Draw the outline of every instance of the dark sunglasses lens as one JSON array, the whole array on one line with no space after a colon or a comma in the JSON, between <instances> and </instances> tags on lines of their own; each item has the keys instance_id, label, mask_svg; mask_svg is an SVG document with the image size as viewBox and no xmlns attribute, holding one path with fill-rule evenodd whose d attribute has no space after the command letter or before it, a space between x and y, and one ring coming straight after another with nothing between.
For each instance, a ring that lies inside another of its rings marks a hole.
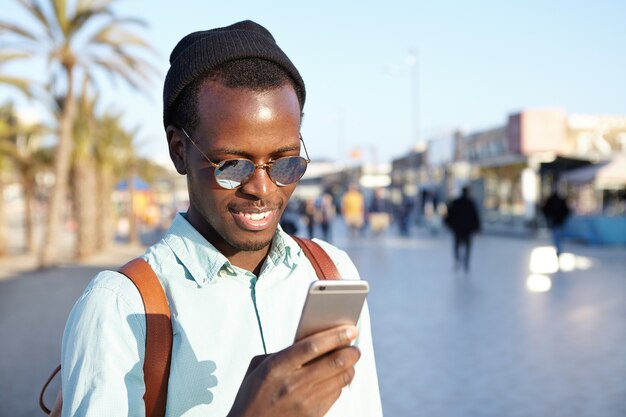
<instances>
[{"instance_id":1,"label":"dark sunglasses lens","mask_svg":"<svg viewBox=\"0 0 626 417\"><path fill-rule=\"evenodd\" d=\"M307 160L299 156L294 156L292 157L287 157L281 158L275 161L270 170L270 177L280 186L285 186L297 182L304 174L307 168Z\"/></svg>"},{"instance_id":2,"label":"dark sunglasses lens","mask_svg":"<svg viewBox=\"0 0 626 417\"><path fill-rule=\"evenodd\" d=\"M233 189L238 187L254 172L255 168L254 164L250 161L243 159L233 159L231 160L225 160L219 163L217 168L215 168L215 178L220 186L227 189Z\"/></svg>"}]
</instances>

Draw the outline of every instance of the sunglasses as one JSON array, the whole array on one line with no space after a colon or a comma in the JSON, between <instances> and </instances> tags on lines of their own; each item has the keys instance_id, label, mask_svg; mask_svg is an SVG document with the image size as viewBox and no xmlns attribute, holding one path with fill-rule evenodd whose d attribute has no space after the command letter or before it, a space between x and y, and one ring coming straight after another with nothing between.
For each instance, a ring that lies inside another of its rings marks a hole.
<instances>
[{"instance_id":1,"label":"sunglasses","mask_svg":"<svg viewBox=\"0 0 626 417\"><path fill-rule=\"evenodd\" d=\"M302 136L300 134L300 140L303 145L306 157L298 156L287 156L262 164L255 164L252 160L241 158L231 159L227 159L217 163L210 160L195 141L189 136L183 128L180 129L189 140L214 169L214 174L217 184L221 187L227 189L235 189L239 187L249 179L254 173L256 169L265 169L271 180L278 186L285 186L298 182L304 174L310 161Z\"/></svg>"}]
</instances>

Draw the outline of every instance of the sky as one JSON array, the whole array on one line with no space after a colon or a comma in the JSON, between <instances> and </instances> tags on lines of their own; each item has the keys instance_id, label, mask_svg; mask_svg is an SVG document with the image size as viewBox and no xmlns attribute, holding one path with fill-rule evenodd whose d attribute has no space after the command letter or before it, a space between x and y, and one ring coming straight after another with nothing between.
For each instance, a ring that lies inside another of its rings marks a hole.
<instances>
[{"instance_id":1,"label":"sky","mask_svg":"<svg viewBox=\"0 0 626 417\"><path fill-rule=\"evenodd\" d=\"M350 161L351 152L359 148L364 162L388 162L409 152L416 144L460 129L469 132L504 125L509 114L528 108L562 108L571 114L599 114L626 115L626 2L620 0L544 1L452 1L390 0L386 1L348 0L284 1L220 1L181 0L175 1L126 0L116 2L114 7L120 16L138 17L148 22L148 27L137 31L150 41L158 52L152 60L159 72L145 94L138 94L120 82L103 89L104 106L122 109L126 125L140 129L139 152L160 161L168 160L162 121L162 85L167 70L169 53L181 38L190 32L224 26L246 19L254 20L268 29L299 70L306 84L307 96L302 133L312 160ZM0 0L3 18L26 22L15 0ZM16 95L0 88L0 103ZM18 66L8 70L23 71Z\"/></svg>"}]
</instances>

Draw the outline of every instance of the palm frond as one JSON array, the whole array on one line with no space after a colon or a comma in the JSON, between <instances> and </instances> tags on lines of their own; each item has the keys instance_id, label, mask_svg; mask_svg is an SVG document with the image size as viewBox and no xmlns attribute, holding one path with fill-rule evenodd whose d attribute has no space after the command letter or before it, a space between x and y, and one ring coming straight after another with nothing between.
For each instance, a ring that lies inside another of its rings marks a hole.
<instances>
[{"instance_id":1,"label":"palm frond","mask_svg":"<svg viewBox=\"0 0 626 417\"><path fill-rule=\"evenodd\" d=\"M54 17L59 28L64 35L65 38L67 38L70 32L70 29L68 24L67 9L67 4L66 0L52 0L52 2L54 13Z\"/></svg>"},{"instance_id":2,"label":"palm frond","mask_svg":"<svg viewBox=\"0 0 626 417\"><path fill-rule=\"evenodd\" d=\"M132 54L123 49L124 48L114 48L116 57L120 60L127 66L131 68L136 71L140 78L144 79L146 81L150 81L150 75L155 75L159 73L158 69L152 65L147 61L140 57Z\"/></svg>"},{"instance_id":3,"label":"palm frond","mask_svg":"<svg viewBox=\"0 0 626 417\"><path fill-rule=\"evenodd\" d=\"M86 23L90 22L94 17L99 15L105 12L99 9L88 8L88 9L77 11L76 14L72 16L69 22L70 35L74 33L78 32L84 27Z\"/></svg>"},{"instance_id":4,"label":"palm frond","mask_svg":"<svg viewBox=\"0 0 626 417\"><path fill-rule=\"evenodd\" d=\"M9 33L13 35L17 35L19 37L25 38L31 41L37 41L38 37L33 33L27 29L19 25L7 22L0 22L0 34Z\"/></svg>"},{"instance_id":5,"label":"palm frond","mask_svg":"<svg viewBox=\"0 0 626 417\"><path fill-rule=\"evenodd\" d=\"M5 156L14 161L19 159L20 155L15 143L5 139L5 135L0 135L0 155Z\"/></svg>"},{"instance_id":6,"label":"palm frond","mask_svg":"<svg viewBox=\"0 0 626 417\"><path fill-rule=\"evenodd\" d=\"M18 51L4 50L0 50L0 65L4 64L8 62L16 60L29 58L33 56L33 53L30 51Z\"/></svg>"},{"instance_id":7,"label":"palm frond","mask_svg":"<svg viewBox=\"0 0 626 417\"><path fill-rule=\"evenodd\" d=\"M32 94L31 88L33 81L27 79L0 74L0 84L2 84L17 88L24 94L28 97L33 97L33 92Z\"/></svg>"},{"instance_id":8,"label":"palm frond","mask_svg":"<svg viewBox=\"0 0 626 417\"><path fill-rule=\"evenodd\" d=\"M137 72L133 69L128 67L118 60L114 60L101 58L97 58L93 61L108 72L109 76L117 75L124 79L133 89L137 90L141 90L142 85L141 81L137 79Z\"/></svg>"},{"instance_id":9,"label":"palm frond","mask_svg":"<svg viewBox=\"0 0 626 417\"><path fill-rule=\"evenodd\" d=\"M115 16L115 21L120 24L124 25L128 24L129 25L136 25L144 28L148 28L149 26L148 22L144 19L133 17L119 17Z\"/></svg>"},{"instance_id":10,"label":"palm frond","mask_svg":"<svg viewBox=\"0 0 626 417\"><path fill-rule=\"evenodd\" d=\"M99 44L111 46L118 46L122 45L127 46L134 46L154 52L153 47L142 37L123 27L122 18L114 21L109 22L90 37L88 44ZM132 18L132 22L139 22L140 20ZM130 21L130 19L124 19Z\"/></svg>"},{"instance_id":11,"label":"palm frond","mask_svg":"<svg viewBox=\"0 0 626 417\"><path fill-rule=\"evenodd\" d=\"M29 14L33 16L40 24L41 28L43 28L50 40L55 38L54 31L54 25L48 18L43 8L40 3L36 0L19 0L19 2Z\"/></svg>"}]
</instances>

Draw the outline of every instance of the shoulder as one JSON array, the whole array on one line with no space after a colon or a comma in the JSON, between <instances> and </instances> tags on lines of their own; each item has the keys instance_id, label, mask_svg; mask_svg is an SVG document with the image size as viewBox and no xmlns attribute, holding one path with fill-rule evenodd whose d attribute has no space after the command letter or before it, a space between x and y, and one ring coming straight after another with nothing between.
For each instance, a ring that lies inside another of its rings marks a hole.
<instances>
[{"instance_id":1,"label":"shoulder","mask_svg":"<svg viewBox=\"0 0 626 417\"><path fill-rule=\"evenodd\" d=\"M105 270L97 274L88 285L76 304L79 307L83 310L88 310L94 313L101 311L108 311L112 309L127 313L143 313L144 309L141 297L135 285L124 275L116 271Z\"/></svg>"},{"instance_id":2,"label":"shoulder","mask_svg":"<svg viewBox=\"0 0 626 417\"><path fill-rule=\"evenodd\" d=\"M96 335L101 334L115 335L116 344L122 343L121 335L128 335L124 340L134 340L145 335L145 311L141 297L135 285L125 276L115 271L102 271L95 276L74 305L66 323L63 340L63 348L64 352L93 348L89 341Z\"/></svg>"},{"instance_id":3,"label":"shoulder","mask_svg":"<svg viewBox=\"0 0 626 417\"><path fill-rule=\"evenodd\" d=\"M314 242L318 244L323 248L333 261L343 279L360 279L360 276L356 267L346 252L323 240L319 239L313 239Z\"/></svg>"}]
</instances>

